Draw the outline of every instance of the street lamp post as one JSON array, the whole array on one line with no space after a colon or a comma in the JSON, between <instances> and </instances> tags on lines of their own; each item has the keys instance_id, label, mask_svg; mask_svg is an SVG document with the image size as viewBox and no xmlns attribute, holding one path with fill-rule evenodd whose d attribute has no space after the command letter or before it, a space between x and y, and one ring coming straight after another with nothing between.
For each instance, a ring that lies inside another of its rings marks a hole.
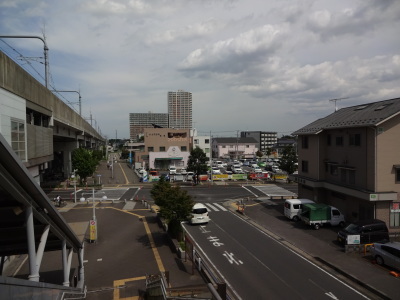
<instances>
[{"instance_id":1,"label":"street lamp post","mask_svg":"<svg viewBox=\"0 0 400 300\"><path fill-rule=\"evenodd\" d=\"M79 169L75 169L73 172L72 176L71 177L74 181L74 202L75 204L77 200L76 195L76 182L77 184L76 179L76 173L78 170Z\"/></svg>"}]
</instances>

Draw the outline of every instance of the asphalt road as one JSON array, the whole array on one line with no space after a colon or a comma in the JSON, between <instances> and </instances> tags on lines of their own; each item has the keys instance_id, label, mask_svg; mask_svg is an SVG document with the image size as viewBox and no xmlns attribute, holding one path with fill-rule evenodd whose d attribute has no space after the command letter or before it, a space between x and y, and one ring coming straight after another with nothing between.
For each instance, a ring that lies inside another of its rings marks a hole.
<instances>
[{"instance_id":1,"label":"asphalt road","mask_svg":"<svg viewBox=\"0 0 400 300\"><path fill-rule=\"evenodd\" d=\"M185 229L195 243L195 250L202 252L201 256L206 258L222 276L231 290L235 293L238 299L335 299L366 299L361 294L292 251L277 241L271 238L264 233L230 212L218 211L220 212L210 212L211 222L206 225L198 226L185 225Z\"/></svg>"}]
</instances>

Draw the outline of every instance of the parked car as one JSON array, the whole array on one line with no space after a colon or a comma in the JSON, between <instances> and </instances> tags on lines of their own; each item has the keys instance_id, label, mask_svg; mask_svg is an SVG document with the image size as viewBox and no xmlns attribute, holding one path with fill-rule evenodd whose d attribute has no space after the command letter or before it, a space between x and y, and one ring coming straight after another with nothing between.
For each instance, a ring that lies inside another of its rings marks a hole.
<instances>
[{"instance_id":1,"label":"parked car","mask_svg":"<svg viewBox=\"0 0 400 300\"><path fill-rule=\"evenodd\" d=\"M400 243L398 242L393 242L389 243L384 243L386 244L378 243L374 243L370 250L371 255L373 256L376 261L377 264L382 265L386 265L386 266L400 270Z\"/></svg>"},{"instance_id":2,"label":"parked car","mask_svg":"<svg viewBox=\"0 0 400 300\"><path fill-rule=\"evenodd\" d=\"M194 180L193 179L194 172L189 171L188 173L187 171L186 177L187 175L187 180L190 181Z\"/></svg>"},{"instance_id":3,"label":"parked car","mask_svg":"<svg viewBox=\"0 0 400 300\"><path fill-rule=\"evenodd\" d=\"M221 172L219 168L217 167L212 167L212 174L221 174Z\"/></svg>"},{"instance_id":4,"label":"parked car","mask_svg":"<svg viewBox=\"0 0 400 300\"><path fill-rule=\"evenodd\" d=\"M258 163L259 167L264 168L266 167L266 162L262 161L261 161L259 162Z\"/></svg>"},{"instance_id":5,"label":"parked car","mask_svg":"<svg viewBox=\"0 0 400 300\"><path fill-rule=\"evenodd\" d=\"M236 168L241 168L241 165L238 163L234 163L231 168L232 168L232 170Z\"/></svg>"},{"instance_id":6,"label":"parked car","mask_svg":"<svg viewBox=\"0 0 400 300\"><path fill-rule=\"evenodd\" d=\"M232 172L236 174L240 174L244 173L241 167L234 167L233 169L232 167Z\"/></svg>"},{"instance_id":7,"label":"parked car","mask_svg":"<svg viewBox=\"0 0 400 300\"><path fill-rule=\"evenodd\" d=\"M185 168L182 168L180 172L182 175L186 175L187 173L187 172Z\"/></svg>"},{"instance_id":8,"label":"parked car","mask_svg":"<svg viewBox=\"0 0 400 300\"><path fill-rule=\"evenodd\" d=\"M170 166L168 170L169 174L176 174L177 172L177 171L176 167L172 166Z\"/></svg>"},{"instance_id":9,"label":"parked car","mask_svg":"<svg viewBox=\"0 0 400 300\"><path fill-rule=\"evenodd\" d=\"M142 167L138 169L138 173L140 174L144 174L142 173L146 172L145 168Z\"/></svg>"},{"instance_id":10,"label":"parked car","mask_svg":"<svg viewBox=\"0 0 400 300\"><path fill-rule=\"evenodd\" d=\"M379 242L388 242L389 240L388 229L385 222L377 219L370 220L366 220L355 222L347 226L345 229L338 232L337 239L340 243L344 245L348 243L348 238L347 240L348 235L359 235L360 237L359 243L362 244L372 243Z\"/></svg>"},{"instance_id":11,"label":"parked car","mask_svg":"<svg viewBox=\"0 0 400 300\"><path fill-rule=\"evenodd\" d=\"M262 173L262 169L258 166L256 167L254 167L253 170L255 173Z\"/></svg>"}]
</instances>

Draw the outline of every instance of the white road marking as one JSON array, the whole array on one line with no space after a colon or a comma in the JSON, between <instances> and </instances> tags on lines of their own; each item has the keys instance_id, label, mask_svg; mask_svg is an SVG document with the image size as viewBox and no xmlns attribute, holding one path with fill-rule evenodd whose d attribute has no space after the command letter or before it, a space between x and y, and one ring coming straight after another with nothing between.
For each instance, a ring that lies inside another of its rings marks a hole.
<instances>
[{"instance_id":1,"label":"white road marking","mask_svg":"<svg viewBox=\"0 0 400 300\"><path fill-rule=\"evenodd\" d=\"M215 211L219 211L218 208L214 207L213 204L208 203L204 203L213 210Z\"/></svg>"},{"instance_id":2,"label":"white road marking","mask_svg":"<svg viewBox=\"0 0 400 300\"><path fill-rule=\"evenodd\" d=\"M223 211L227 211L227 209L221 205L217 203L214 203L214 205L221 209Z\"/></svg>"}]
</instances>

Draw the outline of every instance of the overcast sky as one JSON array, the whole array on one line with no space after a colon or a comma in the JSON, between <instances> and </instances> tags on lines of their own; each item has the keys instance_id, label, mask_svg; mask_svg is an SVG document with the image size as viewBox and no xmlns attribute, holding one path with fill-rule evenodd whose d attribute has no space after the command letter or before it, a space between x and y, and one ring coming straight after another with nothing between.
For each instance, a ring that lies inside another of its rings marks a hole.
<instances>
[{"instance_id":1,"label":"overcast sky","mask_svg":"<svg viewBox=\"0 0 400 300\"><path fill-rule=\"evenodd\" d=\"M0 0L0 35L45 35L49 51L51 89L80 91L82 98L82 113L85 118L93 117L102 134L110 138L129 138L129 113L167 113L167 91L185 90L193 93L193 121L200 134L212 132L212 136L227 137L236 136L236 132L249 130L276 131L278 135L289 134L315 120L326 116L335 110L335 104L330 99L348 98L336 102L338 108L400 97L400 0L299 0L71 0ZM44 85L44 66L33 58L43 56L43 42L33 39L2 39L0 49L20 64ZM62 93L66 101L77 102L78 94ZM17 57L32 57L29 65ZM77 111L79 106L71 104Z\"/></svg>"}]
</instances>

